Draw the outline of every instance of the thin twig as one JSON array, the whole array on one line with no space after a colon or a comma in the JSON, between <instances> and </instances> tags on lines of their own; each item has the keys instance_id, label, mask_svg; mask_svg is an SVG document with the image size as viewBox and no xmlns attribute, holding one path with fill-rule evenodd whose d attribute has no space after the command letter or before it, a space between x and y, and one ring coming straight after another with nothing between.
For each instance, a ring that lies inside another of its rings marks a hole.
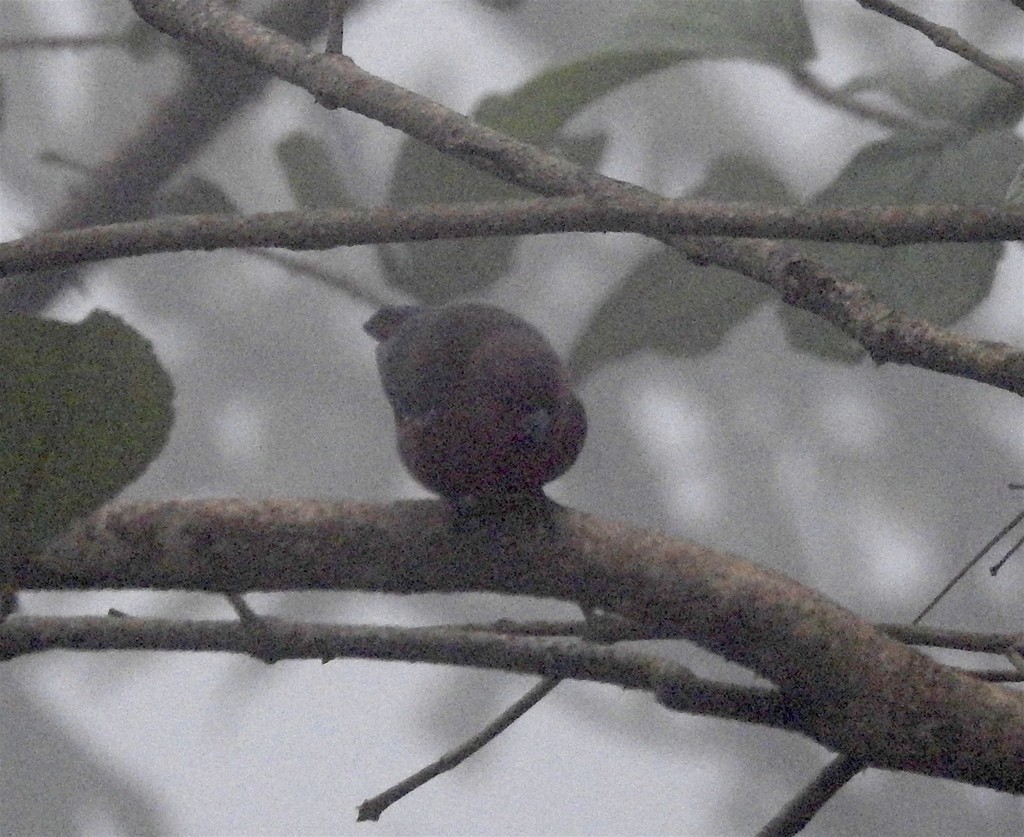
<instances>
[{"instance_id":1,"label":"thin twig","mask_svg":"<svg viewBox=\"0 0 1024 837\"><path fill-rule=\"evenodd\" d=\"M330 54L343 54L343 41L344 15L350 0L330 0L330 6L325 53Z\"/></svg>"},{"instance_id":2,"label":"thin twig","mask_svg":"<svg viewBox=\"0 0 1024 837\"><path fill-rule=\"evenodd\" d=\"M1005 62L1000 60L977 48L957 33L954 29L937 24L921 16L902 8L889 0L856 0L865 9L877 12L922 33L940 48L950 51L966 60L1006 81L1019 89L1024 91L1024 74Z\"/></svg>"},{"instance_id":3,"label":"thin twig","mask_svg":"<svg viewBox=\"0 0 1024 837\"><path fill-rule=\"evenodd\" d=\"M913 625L920 622L957 583L1009 532L1024 519L1024 511L1021 511L972 557L965 565L939 592L923 609L913 621Z\"/></svg>"},{"instance_id":4,"label":"thin twig","mask_svg":"<svg viewBox=\"0 0 1024 837\"><path fill-rule=\"evenodd\" d=\"M995 576L1006 562L1024 545L1024 536L1022 536L1005 554L997 563L990 568L990 574Z\"/></svg>"},{"instance_id":5,"label":"thin twig","mask_svg":"<svg viewBox=\"0 0 1024 837\"><path fill-rule=\"evenodd\" d=\"M332 289L343 291L349 298L376 307L392 304L405 304L409 298L397 299L395 294L387 294L384 289L377 290L366 286L346 276L340 275L310 261L285 252L252 248L246 248L244 252L255 257L275 264L289 271L315 279Z\"/></svg>"},{"instance_id":6,"label":"thin twig","mask_svg":"<svg viewBox=\"0 0 1024 837\"><path fill-rule=\"evenodd\" d=\"M363 802L358 808L357 821L377 821L387 807L440 774L451 770L459 765L487 744L546 696L561 682L561 678L548 677L544 679L490 723L479 733L444 755L434 762L378 795Z\"/></svg>"},{"instance_id":7,"label":"thin twig","mask_svg":"<svg viewBox=\"0 0 1024 837\"><path fill-rule=\"evenodd\" d=\"M252 609L245 600L244 595L235 593L225 593L225 596L242 622L258 622L260 617Z\"/></svg>"},{"instance_id":8,"label":"thin twig","mask_svg":"<svg viewBox=\"0 0 1024 837\"><path fill-rule=\"evenodd\" d=\"M836 758L797 796L792 800L758 832L758 837L789 837L800 832L804 827L837 792L865 766L864 762L846 755L841 755Z\"/></svg>"},{"instance_id":9,"label":"thin twig","mask_svg":"<svg viewBox=\"0 0 1024 837\"><path fill-rule=\"evenodd\" d=\"M493 202L419 205L407 208L384 207L368 209L310 209L237 215L229 214L168 215L143 220L31 233L21 238L0 243L0 276L74 266L105 259L160 253L244 247L285 247L296 250L321 250L344 246L474 237L586 232L629 232L656 237L685 236L726 236L757 239L776 238L855 243L885 247L921 243L1024 241L1024 208L946 205L831 207L783 207L741 203L656 199L639 201L631 195L536 198Z\"/></svg>"},{"instance_id":10,"label":"thin twig","mask_svg":"<svg viewBox=\"0 0 1024 837\"><path fill-rule=\"evenodd\" d=\"M0 52L15 51L35 49L52 50L57 49L78 49L120 47L125 46L126 38L124 33L105 33L92 35L68 35L36 36L0 38Z\"/></svg>"},{"instance_id":11,"label":"thin twig","mask_svg":"<svg viewBox=\"0 0 1024 837\"><path fill-rule=\"evenodd\" d=\"M819 100L856 116L894 130L903 130L920 128L919 124L913 120L860 100L844 91L835 89L824 83L803 66L791 71L790 76L796 84Z\"/></svg>"},{"instance_id":12,"label":"thin twig","mask_svg":"<svg viewBox=\"0 0 1024 837\"><path fill-rule=\"evenodd\" d=\"M759 837L785 837L798 833L834 795L838 793L844 785L867 765L863 760L841 753L810 784L794 797L760 832ZM1024 518L1023 510L978 552L928 604L913 621L912 625L917 625L957 583L974 566L1011 530ZM993 677L986 677L983 671L976 675L988 680L1017 681L1024 670L1024 663L1019 652L1013 646L1003 650L1004 654L1017 669L1017 676L1007 673L995 672Z\"/></svg>"}]
</instances>

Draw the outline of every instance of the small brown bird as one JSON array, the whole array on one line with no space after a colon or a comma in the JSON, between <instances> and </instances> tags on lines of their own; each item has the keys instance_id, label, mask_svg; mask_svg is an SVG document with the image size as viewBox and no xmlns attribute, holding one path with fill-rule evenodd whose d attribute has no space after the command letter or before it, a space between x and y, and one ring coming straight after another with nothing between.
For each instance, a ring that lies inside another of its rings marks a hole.
<instances>
[{"instance_id":1,"label":"small brown bird","mask_svg":"<svg viewBox=\"0 0 1024 837\"><path fill-rule=\"evenodd\" d=\"M584 443L587 428L584 408L571 389L567 371L546 338L527 322L499 308L481 304L457 304L444 307L386 306L377 311L363 327L379 344L375 352L381 381L394 413L401 459L411 474L426 487L459 505L469 502L492 501L510 494L543 495L542 486L565 472L576 459Z\"/></svg>"}]
</instances>

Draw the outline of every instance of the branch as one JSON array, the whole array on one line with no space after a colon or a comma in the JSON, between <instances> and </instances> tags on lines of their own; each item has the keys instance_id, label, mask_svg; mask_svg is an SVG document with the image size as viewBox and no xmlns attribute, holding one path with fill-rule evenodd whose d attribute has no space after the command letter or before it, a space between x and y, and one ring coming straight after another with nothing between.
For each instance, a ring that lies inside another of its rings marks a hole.
<instances>
[{"instance_id":1,"label":"branch","mask_svg":"<svg viewBox=\"0 0 1024 837\"><path fill-rule=\"evenodd\" d=\"M132 0L136 12L149 23L173 36L185 38L258 67L309 91L323 106L350 110L402 131L436 149L509 182L544 195L586 195L602 201L630 201L647 210L672 203L634 185L611 179L477 123L432 101L365 72L345 56L309 52L304 46L246 17L209 0ZM970 378L1024 394L1024 356L1011 348L958 336L885 306L860 284L835 279L825 267L775 242L658 236L669 245L699 264L713 264L737 271L779 290L787 303L822 316L862 343L876 362L897 362Z\"/></svg>"},{"instance_id":2,"label":"branch","mask_svg":"<svg viewBox=\"0 0 1024 837\"><path fill-rule=\"evenodd\" d=\"M95 261L159 253L244 247L284 247L295 250L320 250L343 246L488 236L530 235L572 232L634 232L656 238L684 235L787 238L887 246L908 244L1024 240L1024 208L929 206L811 208L674 200L640 201L622 196L605 199L581 196L480 203L424 205L408 208L306 210L237 215L186 215L31 234L0 245L0 277L25 272L69 267Z\"/></svg>"},{"instance_id":3,"label":"branch","mask_svg":"<svg viewBox=\"0 0 1024 837\"><path fill-rule=\"evenodd\" d=\"M711 262L746 274L776 290L786 303L816 314L835 325L862 345L876 363L895 362L974 380L1024 395L1024 351L1008 344L979 340L941 328L925 320L915 319L883 302L861 284L841 278L821 263L805 257L789 246L766 240L751 241L741 248L728 240L703 238L694 246L694 253L714 253Z\"/></svg>"},{"instance_id":4,"label":"branch","mask_svg":"<svg viewBox=\"0 0 1024 837\"><path fill-rule=\"evenodd\" d=\"M777 684L792 723L826 746L876 767L914 771L1018 793L1024 792L1024 697L926 658L818 594L778 574L705 547L558 507L491 518L478 527L454 526L447 508L441 501L413 501L384 505L355 502L206 500L110 505L79 523L41 555L15 561L16 580L23 589L155 588L237 592L290 589L364 590L396 593L483 591L558 598L617 613L655 634L673 631ZM680 695L663 689L658 698L669 707L692 700L685 682ZM546 676L573 676L574 672L553 661L531 670ZM331 652L299 634L311 657L331 657ZM239 649L262 635L237 625Z\"/></svg>"},{"instance_id":5,"label":"branch","mask_svg":"<svg viewBox=\"0 0 1024 837\"><path fill-rule=\"evenodd\" d=\"M422 769L360 804L358 808L357 821L377 821L386 808L443 773L454 769L485 746L549 694L562 680L558 678L546 677L478 733Z\"/></svg>"},{"instance_id":6,"label":"branch","mask_svg":"<svg viewBox=\"0 0 1024 837\"><path fill-rule=\"evenodd\" d=\"M320 624L261 617L258 633L241 620L179 620L124 617L41 617L13 616L0 626L0 660L51 650L146 650L245 653L261 659L320 660L325 663L341 658L385 660L467 666L561 679L569 678L646 691L672 710L761 724L793 731L799 730L791 710L776 690L720 682L697 677L688 668L666 658L564 638L535 638L443 627L429 628Z\"/></svg>"},{"instance_id":7,"label":"branch","mask_svg":"<svg viewBox=\"0 0 1024 837\"><path fill-rule=\"evenodd\" d=\"M1023 91L1024 91L1024 75L1009 64L994 57L975 47L959 35L954 29L936 24L887 0L856 0L865 9L877 12L925 35L938 47L950 51Z\"/></svg>"},{"instance_id":8,"label":"branch","mask_svg":"<svg viewBox=\"0 0 1024 837\"><path fill-rule=\"evenodd\" d=\"M799 833L825 804L850 780L866 766L862 762L847 756L839 756L772 819L764 828L759 831L757 837L787 837Z\"/></svg>"},{"instance_id":9,"label":"branch","mask_svg":"<svg viewBox=\"0 0 1024 837\"><path fill-rule=\"evenodd\" d=\"M790 68L789 76L796 85L820 101L850 114L875 123L895 131L919 128L919 123L914 120L859 99L845 90L833 88L826 84L805 67Z\"/></svg>"},{"instance_id":10,"label":"branch","mask_svg":"<svg viewBox=\"0 0 1024 837\"><path fill-rule=\"evenodd\" d=\"M190 159L200 152L230 118L263 94L273 77L219 56L191 51L187 56L189 68L176 92L161 98L147 122L103 156L104 163L91 171L87 181L72 191L67 201L47 218L42 225L52 228L70 228L148 215L157 190ZM78 283L77 271L70 270L49 275L9 278L0 285L0 310L6 313L38 313L65 289ZM327 21L323 0L278 0L261 11L259 20L300 40L311 39Z\"/></svg>"}]
</instances>

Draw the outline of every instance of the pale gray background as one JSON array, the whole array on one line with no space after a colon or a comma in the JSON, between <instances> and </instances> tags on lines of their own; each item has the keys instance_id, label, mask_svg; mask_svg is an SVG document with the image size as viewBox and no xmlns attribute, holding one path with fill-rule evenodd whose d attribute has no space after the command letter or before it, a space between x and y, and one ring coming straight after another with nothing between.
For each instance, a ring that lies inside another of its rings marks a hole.
<instances>
[{"instance_id":1,"label":"pale gray background","mask_svg":"<svg viewBox=\"0 0 1024 837\"><path fill-rule=\"evenodd\" d=\"M361 662L259 664L222 655L50 654L4 664L0 821L69 833L284 834L750 834L831 757L814 743L789 735L666 712L648 698L601 686L566 684L475 759L393 807L378 824L355 824L355 806L463 739L531 684L527 678L435 667ZM872 619L906 621L1021 504L1005 483L1024 480L1024 425L1019 397L981 385L908 368L830 365L787 350L774 313L765 309L734 330L720 352L694 362L646 355L601 370L582 386L592 433L577 467L552 488L558 499L583 509L697 539L778 568ZM169 447L126 497L299 496L389 499L421 493L400 468L368 338L358 329L370 307L245 254L225 252L110 262L90 270L88 285L64 298L52 313L73 320L99 305L120 313L152 339L177 384L177 421ZM808 99L775 70L734 63L673 68L608 97L573 123L579 134L603 129L611 137L603 172L676 195L697 183L716 153L755 150L802 196L825 186L858 149L885 132ZM600 49L633 2L528 2L506 15L467 0L368 0L346 22L346 49L365 68L465 112L485 94L510 90L546 66ZM9 239L35 228L81 176L37 161L40 150L55 150L87 166L100 163L118 137L144 117L158 92L173 89L173 61L138 64L111 50L0 54L7 109L0 141L0 234ZM367 204L383 200L400 135L356 115L320 110L307 94L276 82L269 97L237 119L189 169L217 181L247 211L292 207L272 142L298 127L329 139L350 188ZM920 777L871 771L853 781L808 830L808 834L1009 834L1024 831L1021 803L1009 796ZM512 276L487 297L532 319L564 350L617 276L658 245L634 237L569 235L524 241ZM939 75L961 63L920 36L842 0L814 0L808 6L821 59L813 70L836 85L871 70ZM363 595L277 595L250 598L257 609L313 618L403 624L574 613L570 606L494 597L405 599ZM1024 565L1019 558L994 581L979 567L935 613L934 623L985 630L1020 631ZM0 34L68 33L115 29L132 15L121 0L0 2ZM114 605L137 615L230 616L217 597L105 594L26 596L27 613L102 613ZM1024 16L1007 2L910 3L997 54L1022 58ZM1008 246L992 295L959 330L1024 345L1023 248ZM321 263L372 289L379 282L369 247L319 255ZM685 646L678 649L700 673L721 674L725 667Z\"/></svg>"}]
</instances>

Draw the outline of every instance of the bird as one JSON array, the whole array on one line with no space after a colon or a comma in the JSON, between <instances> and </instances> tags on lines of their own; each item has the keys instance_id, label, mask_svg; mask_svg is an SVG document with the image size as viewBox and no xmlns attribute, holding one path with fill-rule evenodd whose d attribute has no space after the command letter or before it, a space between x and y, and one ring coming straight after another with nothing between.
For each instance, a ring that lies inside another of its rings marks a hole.
<instances>
[{"instance_id":1,"label":"bird","mask_svg":"<svg viewBox=\"0 0 1024 837\"><path fill-rule=\"evenodd\" d=\"M588 426L584 406L573 391L567 369L543 334L528 322L500 308L482 303L460 303L437 307L398 305L381 307L362 327L377 342L376 360L382 387L394 414L399 455L407 470L419 483L460 509L503 502L508 497L523 496L546 500L542 486L565 473L576 460L584 444Z\"/></svg>"}]
</instances>

